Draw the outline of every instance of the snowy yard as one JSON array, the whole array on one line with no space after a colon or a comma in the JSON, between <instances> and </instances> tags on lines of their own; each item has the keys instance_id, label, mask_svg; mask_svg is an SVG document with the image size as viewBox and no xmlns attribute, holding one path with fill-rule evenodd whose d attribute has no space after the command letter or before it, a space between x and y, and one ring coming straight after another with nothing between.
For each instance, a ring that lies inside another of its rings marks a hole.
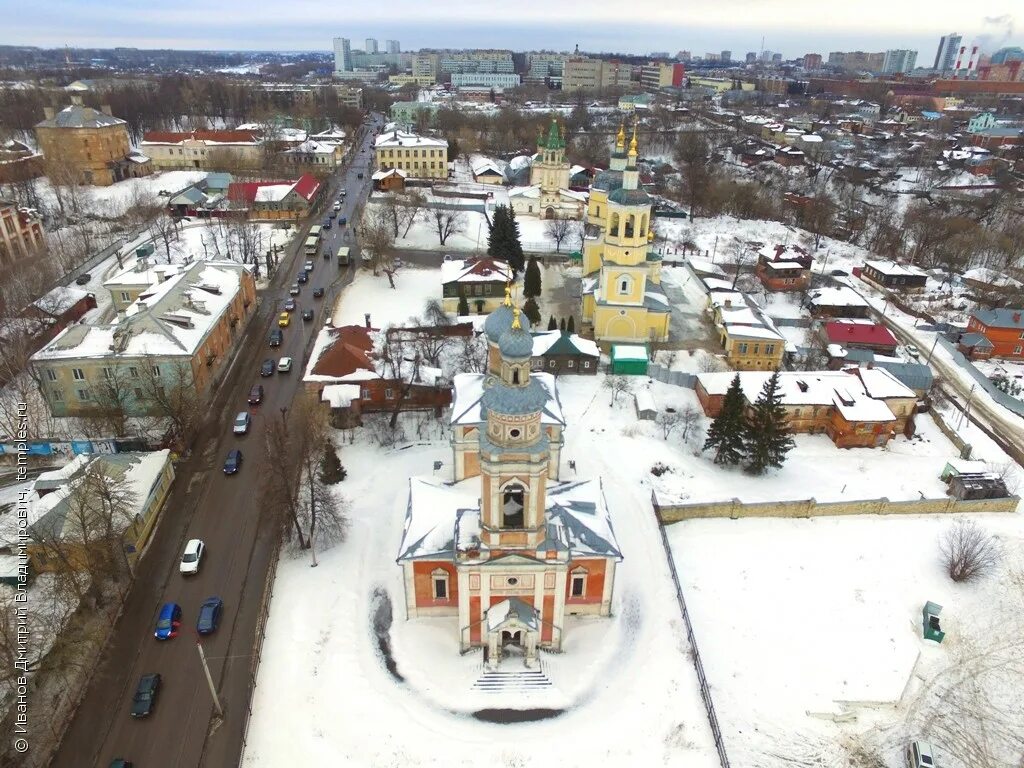
<instances>
[{"instance_id":1,"label":"snowy yard","mask_svg":"<svg viewBox=\"0 0 1024 768\"><path fill-rule=\"evenodd\" d=\"M145 177L125 180L105 187L95 186L81 186L76 188L80 198L80 205L83 211L96 218L113 219L124 215L140 196L158 200L158 193L165 192L172 194L206 177L207 171L162 171ZM56 195L47 177L40 177L35 183L37 192L46 207L57 207Z\"/></svg>"},{"instance_id":2,"label":"snowy yard","mask_svg":"<svg viewBox=\"0 0 1024 768\"><path fill-rule=\"evenodd\" d=\"M985 714L990 726L1001 716L1011 724L1024 722L1019 692L1024 683L1021 665L1024 594L1024 522L1019 515L978 516L979 524L998 537L1003 558L996 574L974 585L955 585L942 570L937 542L953 521L939 517L865 517L800 520L696 520L670 525L668 532L732 764L763 768L803 765L878 765L853 761L855 746L893 768L905 765L901 752L910 738L925 738L937 745L942 768L968 768L982 764L957 751L975 714ZM941 646L922 639L922 607L928 599L944 606L941 622L948 635ZM1002 752L999 764L1010 765L1020 754ZM978 703L988 697L991 710Z\"/></svg>"}]
</instances>

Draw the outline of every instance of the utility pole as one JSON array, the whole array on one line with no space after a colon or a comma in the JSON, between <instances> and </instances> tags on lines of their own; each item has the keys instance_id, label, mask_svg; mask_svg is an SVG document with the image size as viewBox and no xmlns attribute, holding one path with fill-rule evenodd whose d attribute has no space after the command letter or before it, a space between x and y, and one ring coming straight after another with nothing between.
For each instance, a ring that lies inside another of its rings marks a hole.
<instances>
[{"instance_id":1,"label":"utility pole","mask_svg":"<svg viewBox=\"0 0 1024 768\"><path fill-rule=\"evenodd\" d=\"M223 718L223 711L206 659L201 643L198 638L196 644L205 676L213 701L215 710L218 716Z\"/></svg>"}]
</instances>

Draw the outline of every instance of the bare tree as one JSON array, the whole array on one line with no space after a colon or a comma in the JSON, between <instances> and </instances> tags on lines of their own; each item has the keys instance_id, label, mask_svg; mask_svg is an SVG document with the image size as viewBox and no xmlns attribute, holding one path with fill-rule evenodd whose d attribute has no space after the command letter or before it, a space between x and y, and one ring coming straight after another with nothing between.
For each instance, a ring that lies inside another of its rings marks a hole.
<instances>
[{"instance_id":1,"label":"bare tree","mask_svg":"<svg viewBox=\"0 0 1024 768\"><path fill-rule=\"evenodd\" d=\"M655 421L662 430L663 439L667 441L671 435L677 428L681 427L681 414L677 411L665 411L657 413Z\"/></svg>"},{"instance_id":2,"label":"bare tree","mask_svg":"<svg viewBox=\"0 0 1024 768\"><path fill-rule=\"evenodd\" d=\"M458 366L461 371L473 373L482 373L487 369L488 359L488 349L485 340L481 337L472 335L463 338L463 342L459 352L458 361Z\"/></svg>"},{"instance_id":3,"label":"bare tree","mask_svg":"<svg viewBox=\"0 0 1024 768\"><path fill-rule=\"evenodd\" d=\"M319 470L323 446L329 440L328 417L327 411L310 395L306 394L297 398L295 408L297 415L297 435L295 445L299 474L299 522L306 530L305 544L313 551L313 560L315 564L315 546L318 541L325 546L343 540L347 529L345 506L340 499L323 480Z\"/></svg>"},{"instance_id":4,"label":"bare tree","mask_svg":"<svg viewBox=\"0 0 1024 768\"><path fill-rule=\"evenodd\" d=\"M164 244L167 263L171 264L171 255L170 250L171 244L177 242L179 235L179 224L165 208L160 213L154 216L149 226L149 230L155 240L159 238Z\"/></svg>"},{"instance_id":5,"label":"bare tree","mask_svg":"<svg viewBox=\"0 0 1024 768\"><path fill-rule=\"evenodd\" d=\"M394 288L394 256L393 251L395 240L393 232L387 219L388 213L379 207L365 210L360 225L360 242L362 249L369 254L374 276L378 276L382 270L388 277L391 287Z\"/></svg>"},{"instance_id":6,"label":"bare tree","mask_svg":"<svg viewBox=\"0 0 1024 768\"><path fill-rule=\"evenodd\" d=\"M450 236L463 232L465 227L465 217L462 212L454 210L434 209L431 213L433 220L434 228L439 238L439 244L444 245Z\"/></svg>"},{"instance_id":7,"label":"bare tree","mask_svg":"<svg viewBox=\"0 0 1024 768\"><path fill-rule=\"evenodd\" d=\"M629 378L619 375L614 376L607 376L603 382L603 387L611 392L611 405L615 404L619 395L627 395L632 392L633 384Z\"/></svg>"},{"instance_id":8,"label":"bare tree","mask_svg":"<svg viewBox=\"0 0 1024 768\"><path fill-rule=\"evenodd\" d=\"M699 424L702 414L700 410L691 404L687 404L680 413L680 425L682 429L681 439L685 442L690 432Z\"/></svg>"},{"instance_id":9,"label":"bare tree","mask_svg":"<svg viewBox=\"0 0 1024 768\"><path fill-rule=\"evenodd\" d=\"M139 387L146 409L152 414L166 420L169 426L168 437L175 442L180 450L185 450L190 446L201 419L200 398L195 386L190 360L166 360L147 355L140 359L135 372L138 376ZM131 369L128 374L133 378Z\"/></svg>"},{"instance_id":10,"label":"bare tree","mask_svg":"<svg viewBox=\"0 0 1024 768\"><path fill-rule=\"evenodd\" d=\"M134 391L135 386L126 367L120 366L111 366L103 369L103 376L91 388L94 404L94 410L87 418L95 421L95 427L99 433L121 438L129 433L129 419L128 415L135 397Z\"/></svg>"},{"instance_id":11,"label":"bare tree","mask_svg":"<svg viewBox=\"0 0 1024 768\"><path fill-rule=\"evenodd\" d=\"M572 220L559 218L555 218L546 221L545 226L545 233L549 237L556 243L556 252L560 252L561 244L572 235Z\"/></svg>"},{"instance_id":12,"label":"bare tree","mask_svg":"<svg viewBox=\"0 0 1024 768\"><path fill-rule=\"evenodd\" d=\"M282 531L290 541L293 532L300 549L307 549L303 523L300 518L299 493L299 483L298 476L301 469L301 463L296 453L293 439L286 421L286 414L282 412L280 419L272 418L266 428L264 435L264 452L267 459L267 468L262 478L261 492L265 503L269 504L277 517Z\"/></svg>"},{"instance_id":13,"label":"bare tree","mask_svg":"<svg viewBox=\"0 0 1024 768\"><path fill-rule=\"evenodd\" d=\"M982 529L973 520L958 520L943 536L940 543L940 549L944 565L950 577L957 582L968 582L985 576L996 566L999 556L996 540Z\"/></svg>"},{"instance_id":14,"label":"bare tree","mask_svg":"<svg viewBox=\"0 0 1024 768\"><path fill-rule=\"evenodd\" d=\"M404 212L404 228L401 235L403 238L407 236L412 226L420 216L426 205L426 199L425 195L417 190L409 190L404 193L401 199Z\"/></svg>"}]
</instances>

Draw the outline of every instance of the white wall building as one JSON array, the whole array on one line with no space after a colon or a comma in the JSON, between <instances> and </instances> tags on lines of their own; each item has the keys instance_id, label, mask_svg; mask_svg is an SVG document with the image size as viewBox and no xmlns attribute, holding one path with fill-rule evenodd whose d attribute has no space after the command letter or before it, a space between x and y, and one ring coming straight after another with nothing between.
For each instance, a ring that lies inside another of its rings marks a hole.
<instances>
[{"instance_id":1,"label":"white wall building","mask_svg":"<svg viewBox=\"0 0 1024 768\"><path fill-rule=\"evenodd\" d=\"M346 38L334 38L333 44L334 46L335 72L351 72L353 68L350 40Z\"/></svg>"}]
</instances>

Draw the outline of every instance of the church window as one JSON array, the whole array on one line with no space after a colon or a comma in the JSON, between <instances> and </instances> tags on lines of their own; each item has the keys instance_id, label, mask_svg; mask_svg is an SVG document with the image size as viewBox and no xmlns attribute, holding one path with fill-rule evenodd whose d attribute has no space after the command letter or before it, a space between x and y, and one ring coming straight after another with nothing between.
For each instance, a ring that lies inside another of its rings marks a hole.
<instances>
[{"instance_id":1,"label":"church window","mask_svg":"<svg viewBox=\"0 0 1024 768\"><path fill-rule=\"evenodd\" d=\"M573 572L571 576L570 596L574 598L583 598L586 594L587 573L581 569Z\"/></svg>"},{"instance_id":2,"label":"church window","mask_svg":"<svg viewBox=\"0 0 1024 768\"><path fill-rule=\"evenodd\" d=\"M516 438L520 437L522 431L516 428L512 428L509 433L511 438Z\"/></svg>"},{"instance_id":3,"label":"church window","mask_svg":"<svg viewBox=\"0 0 1024 768\"><path fill-rule=\"evenodd\" d=\"M522 528L524 523L525 495L525 489L521 484L513 483L505 488L502 494L502 528Z\"/></svg>"},{"instance_id":4,"label":"church window","mask_svg":"<svg viewBox=\"0 0 1024 768\"><path fill-rule=\"evenodd\" d=\"M632 285L632 279L629 275L622 275L619 279L618 291L620 295L627 295L631 293Z\"/></svg>"},{"instance_id":5,"label":"church window","mask_svg":"<svg viewBox=\"0 0 1024 768\"><path fill-rule=\"evenodd\" d=\"M516 385L520 384L519 368L515 368L512 372L512 384Z\"/></svg>"},{"instance_id":6,"label":"church window","mask_svg":"<svg viewBox=\"0 0 1024 768\"><path fill-rule=\"evenodd\" d=\"M509 577L507 580L507 584L510 586L514 586L518 585L519 581L517 577Z\"/></svg>"},{"instance_id":7,"label":"church window","mask_svg":"<svg viewBox=\"0 0 1024 768\"><path fill-rule=\"evenodd\" d=\"M619 216L617 213L613 213L611 217L609 228L609 234L614 237L618 237L619 221Z\"/></svg>"},{"instance_id":8,"label":"church window","mask_svg":"<svg viewBox=\"0 0 1024 768\"><path fill-rule=\"evenodd\" d=\"M449 595L448 572L441 568L433 570L432 575L432 584L433 598L436 600L449 600Z\"/></svg>"},{"instance_id":9,"label":"church window","mask_svg":"<svg viewBox=\"0 0 1024 768\"><path fill-rule=\"evenodd\" d=\"M630 214L625 221L625 231L624 236L628 238L632 238L634 234L634 215Z\"/></svg>"}]
</instances>

